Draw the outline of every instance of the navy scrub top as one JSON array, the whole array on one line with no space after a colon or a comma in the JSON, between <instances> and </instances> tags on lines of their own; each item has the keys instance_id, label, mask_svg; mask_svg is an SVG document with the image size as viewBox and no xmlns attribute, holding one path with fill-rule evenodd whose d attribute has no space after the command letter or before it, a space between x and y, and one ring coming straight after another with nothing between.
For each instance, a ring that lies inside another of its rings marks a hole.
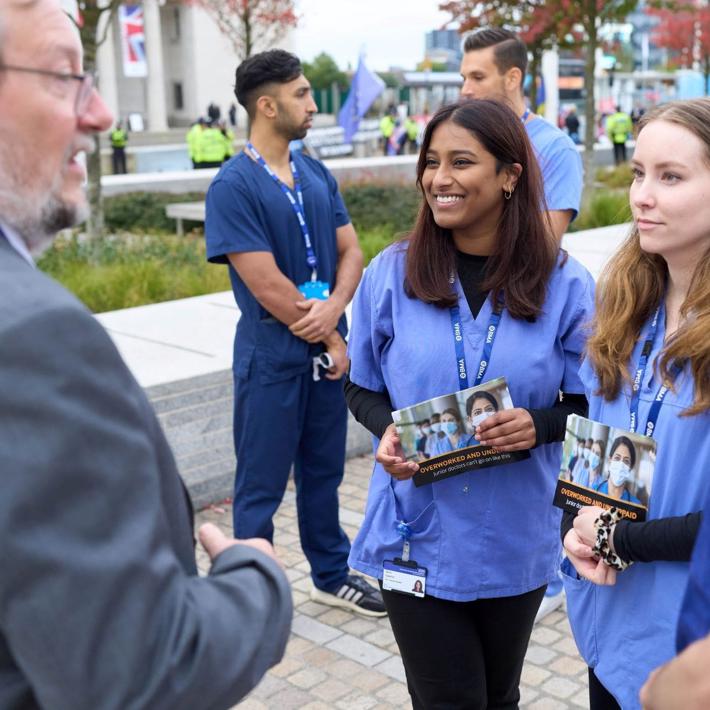
<instances>
[{"instance_id":1,"label":"navy scrub top","mask_svg":"<svg viewBox=\"0 0 710 710\"><path fill-rule=\"evenodd\" d=\"M303 236L291 204L280 188L261 166L243 152L226 163L211 184L206 197L206 227L207 259L214 263L228 263L228 253L272 252L279 270L297 286L311 279L311 270L307 263ZM320 344L312 345L290 333L287 326L274 318L255 299L233 267L229 264L230 279L237 304L241 312L235 337L233 368L236 376L246 377L253 360L258 363L259 380L264 384L281 381L308 371L312 365L311 357L323 349ZM299 175L304 203L305 215L318 264L318 278L334 287L338 259L336 228L349 224L350 219L333 176L319 161L295 152L293 156ZM348 329L343 315L337 327L344 338Z\"/></svg>"}]
</instances>

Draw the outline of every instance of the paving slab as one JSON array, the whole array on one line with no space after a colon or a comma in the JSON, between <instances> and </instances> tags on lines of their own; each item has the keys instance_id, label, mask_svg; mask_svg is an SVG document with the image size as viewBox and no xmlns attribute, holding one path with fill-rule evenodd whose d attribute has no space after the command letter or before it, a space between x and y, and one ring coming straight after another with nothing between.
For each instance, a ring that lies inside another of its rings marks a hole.
<instances>
[{"instance_id":1,"label":"paving slab","mask_svg":"<svg viewBox=\"0 0 710 710\"><path fill-rule=\"evenodd\" d=\"M295 616L290 640L283 661L270 670L257 688L238 706L239 710L337 709L342 710L391 710L411 707L402 662L387 618L374 619L361 617L344 610L313 603L308 596L311 586L307 564L292 522L296 514L294 488L291 482L275 520L275 546L285 565L294 590ZM522 674L520 707L524 710L587 708L587 671L576 650L563 606L550 614L536 625ZM372 455L351 458L346 464L343 486L366 492L373 463ZM197 512L195 523L214 522L231 535L232 507L226 503ZM347 507L341 506L341 518L360 520L364 511L365 497L349 496ZM208 569L209 559L198 545L198 563L203 574Z\"/></svg>"}]
</instances>

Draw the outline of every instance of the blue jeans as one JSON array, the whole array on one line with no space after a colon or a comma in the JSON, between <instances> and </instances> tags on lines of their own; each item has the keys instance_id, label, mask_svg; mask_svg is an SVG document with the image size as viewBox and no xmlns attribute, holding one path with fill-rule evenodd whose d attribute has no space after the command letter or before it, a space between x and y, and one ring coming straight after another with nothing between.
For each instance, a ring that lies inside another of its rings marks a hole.
<instances>
[{"instance_id":1,"label":"blue jeans","mask_svg":"<svg viewBox=\"0 0 710 710\"><path fill-rule=\"evenodd\" d=\"M273 517L283 498L292 464L294 468L299 531L302 549L311 566L311 576L316 587L328 592L337 591L348 575L349 540L340 526L338 511L338 488L343 476L347 422L347 414L342 381L314 380L310 371L280 382L263 384L253 367L248 378L235 377L234 406L234 440L237 459L233 513L235 538L261 537L273 540Z\"/></svg>"}]
</instances>

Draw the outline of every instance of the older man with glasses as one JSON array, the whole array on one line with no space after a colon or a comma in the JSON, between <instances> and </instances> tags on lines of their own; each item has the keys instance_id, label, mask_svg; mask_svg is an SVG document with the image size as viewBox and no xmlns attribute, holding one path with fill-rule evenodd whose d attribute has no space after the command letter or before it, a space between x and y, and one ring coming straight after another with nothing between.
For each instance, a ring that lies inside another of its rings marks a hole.
<instances>
[{"instance_id":1,"label":"older man with glasses","mask_svg":"<svg viewBox=\"0 0 710 710\"><path fill-rule=\"evenodd\" d=\"M267 540L228 540L216 526L203 526L199 536L213 562L208 578L198 578L194 557L191 506L170 451L148 402L103 329L74 297L34 268L32 254L48 245L59 229L70 227L87 217L83 153L92 149L92 135L109 127L112 119L89 74L81 72L81 48L77 34L56 0L0 0L0 472L2 479L0 502L0 705L3 710L135 708L229 708L245 695L282 655L288 636L292 607L288 583Z\"/></svg>"}]
</instances>

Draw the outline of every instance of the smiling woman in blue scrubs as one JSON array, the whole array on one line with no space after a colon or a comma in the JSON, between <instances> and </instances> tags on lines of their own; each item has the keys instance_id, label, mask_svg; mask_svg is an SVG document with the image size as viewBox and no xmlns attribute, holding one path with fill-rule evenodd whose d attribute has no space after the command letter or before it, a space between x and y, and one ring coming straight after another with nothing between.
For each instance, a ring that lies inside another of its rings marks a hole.
<instances>
[{"instance_id":1,"label":"smiling woman in blue scrubs","mask_svg":"<svg viewBox=\"0 0 710 710\"><path fill-rule=\"evenodd\" d=\"M632 160L634 178L629 194L635 224L632 233L608 265L599 284L594 330L581 371L589 397L591 419L652 436L658 444L647 522L604 521L598 508L584 508L575 516L564 517L563 536L569 560L563 564L569 617L579 650L589 666L591 710L640 708L639 690L651 670L672 658L680 605L688 577L688 562L700 521L703 501L710 485L710 191L710 99L668 103L644 116ZM611 553L598 544L608 536Z\"/></svg>"},{"instance_id":2,"label":"smiling woman in blue scrubs","mask_svg":"<svg viewBox=\"0 0 710 710\"><path fill-rule=\"evenodd\" d=\"M414 708L517 707L521 669L536 612L548 583L555 578L559 557L559 512L551 504L559 466L567 413L587 411L577 371L584 340L583 325L592 317L593 281L584 268L560 251L539 209L543 202L538 167L521 121L507 106L491 100L471 100L440 109L427 126L416 175L424 199L413 233L377 256L369 265L354 301L349 352L352 361L347 396L352 411L376 436L377 453L364 521L349 558L351 566L382 580L384 563L398 558L416 560L419 575L426 573L424 598L384 590L383 595L402 656ZM480 442L506 451L532 449L529 460L473 471L417 488L411 480L419 465L405 460L390 412L505 375L515 408L493 413L476 427Z\"/></svg>"}]
</instances>

